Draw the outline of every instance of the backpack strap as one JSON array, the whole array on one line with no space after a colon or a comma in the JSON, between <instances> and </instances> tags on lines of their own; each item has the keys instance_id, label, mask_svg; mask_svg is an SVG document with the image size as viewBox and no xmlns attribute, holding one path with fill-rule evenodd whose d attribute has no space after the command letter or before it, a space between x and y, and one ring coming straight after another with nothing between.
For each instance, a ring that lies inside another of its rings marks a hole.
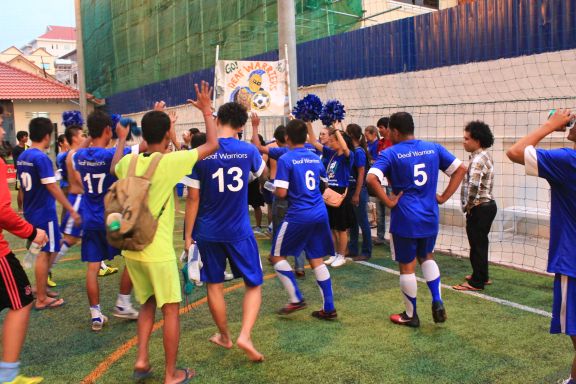
<instances>
[{"instance_id":1,"label":"backpack strap","mask_svg":"<svg viewBox=\"0 0 576 384\"><path fill-rule=\"evenodd\" d=\"M128 171L127 176L128 177L133 177L135 176L136 168L138 160L138 154L133 154L130 162Z\"/></svg>"},{"instance_id":2,"label":"backpack strap","mask_svg":"<svg viewBox=\"0 0 576 384\"><path fill-rule=\"evenodd\" d=\"M151 162L146 171L142 177L147 180L150 180L154 174L157 167L160 161L163 156L160 152L152 158Z\"/></svg>"}]
</instances>

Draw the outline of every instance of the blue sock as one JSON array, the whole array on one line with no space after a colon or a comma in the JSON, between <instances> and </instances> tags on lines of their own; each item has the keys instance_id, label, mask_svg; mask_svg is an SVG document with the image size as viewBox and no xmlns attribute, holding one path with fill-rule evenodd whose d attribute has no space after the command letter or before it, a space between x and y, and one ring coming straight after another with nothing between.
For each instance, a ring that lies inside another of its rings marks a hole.
<instances>
[{"instance_id":1,"label":"blue sock","mask_svg":"<svg viewBox=\"0 0 576 384\"><path fill-rule=\"evenodd\" d=\"M330 274L326 265L322 264L314 269L314 272L316 277L317 283L320 289L321 294L323 298L323 310L326 312L330 312L335 310L333 294L331 281Z\"/></svg>"},{"instance_id":2,"label":"blue sock","mask_svg":"<svg viewBox=\"0 0 576 384\"><path fill-rule=\"evenodd\" d=\"M416 310L417 304L417 282L415 274L400 274L400 284L401 290L404 296L404 300L406 309L406 315L409 317L413 317L417 314Z\"/></svg>"},{"instance_id":3,"label":"blue sock","mask_svg":"<svg viewBox=\"0 0 576 384\"><path fill-rule=\"evenodd\" d=\"M295 275L289 263L285 260L282 260L274 265L274 269L279 279L285 288L289 295L291 303L297 303L302 301L303 297L299 289L296 279Z\"/></svg>"},{"instance_id":4,"label":"blue sock","mask_svg":"<svg viewBox=\"0 0 576 384\"><path fill-rule=\"evenodd\" d=\"M19 372L19 370L20 362L9 363L5 362L1 361L3 362L0 362L0 382L8 382L12 381L18 376Z\"/></svg>"},{"instance_id":5,"label":"blue sock","mask_svg":"<svg viewBox=\"0 0 576 384\"><path fill-rule=\"evenodd\" d=\"M442 302L441 293L441 285L440 272L437 263L433 260L428 260L421 264L423 275L426 281L432 296L433 302Z\"/></svg>"}]
</instances>

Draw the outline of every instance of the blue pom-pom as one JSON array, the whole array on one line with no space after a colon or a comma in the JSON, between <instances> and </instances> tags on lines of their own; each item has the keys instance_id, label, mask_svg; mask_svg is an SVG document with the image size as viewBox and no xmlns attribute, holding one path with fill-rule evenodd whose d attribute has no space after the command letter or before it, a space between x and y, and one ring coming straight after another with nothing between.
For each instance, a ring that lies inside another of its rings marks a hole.
<instances>
[{"instance_id":1,"label":"blue pom-pom","mask_svg":"<svg viewBox=\"0 0 576 384\"><path fill-rule=\"evenodd\" d=\"M298 119L306 121L312 122L318 119L322 111L322 103L319 97L313 94L309 94L297 102L296 105L293 109L292 114Z\"/></svg>"},{"instance_id":2,"label":"blue pom-pom","mask_svg":"<svg viewBox=\"0 0 576 384\"><path fill-rule=\"evenodd\" d=\"M330 126L335 122L344 120L345 114L346 113L343 105L337 100L328 100L324 106L320 115L320 119L325 126Z\"/></svg>"},{"instance_id":3,"label":"blue pom-pom","mask_svg":"<svg viewBox=\"0 0 576 384\"><path fill-rule=\"evenodd\" d=\"M70 111L66 111L62 113L63 125L67 128L71 126L77 126L82 127L84 123L81 112L77 110L72 110Z\"/></svg>"},{"instance_id":4,"label":"blue pom-pom","mask_svg":"<svg viewBox=\"0 0 576 384\"><path fill-rule=\"evenodd\" d=\"M113 139L117 139L118 138L116 132L116 126L122 117L122 115L118 114L113 114L111 115L112 123L112 127Z\"/></svg>"}]
</instances>

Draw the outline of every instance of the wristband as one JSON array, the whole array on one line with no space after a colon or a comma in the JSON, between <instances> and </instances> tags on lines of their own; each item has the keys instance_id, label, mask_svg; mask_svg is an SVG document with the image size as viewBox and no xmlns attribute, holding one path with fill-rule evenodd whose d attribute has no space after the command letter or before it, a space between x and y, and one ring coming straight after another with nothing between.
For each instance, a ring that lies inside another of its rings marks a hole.
<instances>
[{"instance_id":1,"label":"wristband","mask_svg":"<svg viewBox=\"0 0 576 384\"><path fill-rule=\"evenodd\" d=\"M37 230L34 226L33 228L33 230L32 234L26 239L29 240L31 242L36 238L37 234Z\"/></svg>"}]
</instances>

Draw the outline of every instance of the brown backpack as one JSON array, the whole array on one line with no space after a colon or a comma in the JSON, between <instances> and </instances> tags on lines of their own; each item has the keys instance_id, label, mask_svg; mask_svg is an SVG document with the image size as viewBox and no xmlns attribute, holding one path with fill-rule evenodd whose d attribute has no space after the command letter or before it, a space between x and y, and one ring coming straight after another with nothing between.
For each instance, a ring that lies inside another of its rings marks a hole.
<instances>
[{"instance_id":1,"label":"brown backpack","mask_svg":"<svg viewBox=\"0 0 576 384\"><path fill-rule=\"evenodd\" d=\"M105 197L105 218L107 222L106 228L107 240L113 247L123 250L141 251L153 241L158 225L158 221L164 210L167 200L156 219L148 207L148 194L151 183L151 179L163 155L158 153L154 155L146 172L141 176L135 176L136 167L139 155L133 154L126 177L115 182L110 188ZM120 218L119 228L111 228L110 221L115 217Z\"/></svg>"}]
</instances>

